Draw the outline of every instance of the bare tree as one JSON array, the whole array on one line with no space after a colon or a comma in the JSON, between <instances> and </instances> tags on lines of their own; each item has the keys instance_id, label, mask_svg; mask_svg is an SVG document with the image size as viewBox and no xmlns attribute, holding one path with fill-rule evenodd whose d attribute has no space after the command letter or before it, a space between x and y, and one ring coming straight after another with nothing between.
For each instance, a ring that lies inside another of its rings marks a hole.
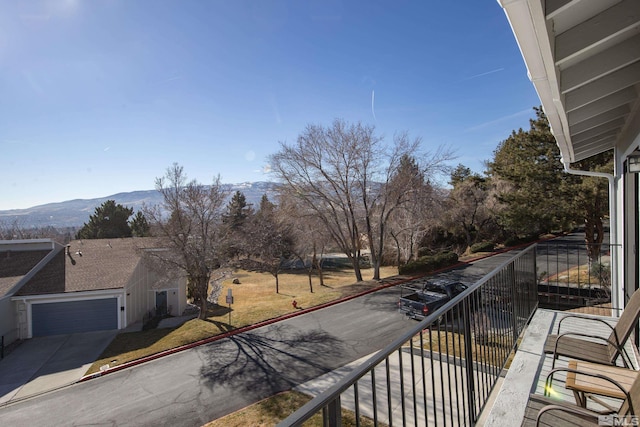
<instances>
[{"instance_id":1,"label":"bare tree","mask_svg":"<svg viewBox=\"0 0 640 427\"><path fill-rule=\"evenodd\" d=\"M395 245L396 257L396 262L398 266L409 262L418 257L420 245L426 235L438 225L442 214L444 198L440 191L425 183L421 186L416 188L412 200L395 210L391 216L388 228L389 233Z\"/></svg>"},{"instance_id":2,"label":"bare tree","mask_svg":"<svg viewBox=\"0 0 640 427\"><path fill-rule=\"evenodd\" d=\"M462 230L465 237L467 247L471 247L482 236L481 231L485 226L493 221L493 217L490 211L490 202L488 185L485 179L476 174L474 174L457 182L450 193L447 203L447 216L450 222L456 227Z\"/></svg>"},{"instance_id":3,"label":"bare tree","mask_svg":"<svg viewBox=\"0 0 640 427\"><path fill-rule=\"evenodd\" d=\"M328 246L331 239L322 223L305 206L301 206L295 198L289 197L290 195L285 192L280 195L279 212L291 225L291 233L293 241L291 249L292 254L296 259L302 263L307 273L310 293L314 293L312 277L314 270L317 272L320 284L320 286L324 286L324 278L322 266L322 261L325 249Z\"/></svg>"},{"instance_id":4,"label":"bare tree","mask_svg":"<svg viewBox=\"0 0 640 427\"><path fill-rule=\"evenodd\" d=\"M291 223L282 216L278 215L279 208L268 200L267 196L263 195L258 211L250 217L249 224L248 238L251 243L247 259L241 260L241 264L251 269L268 272L274 276L276 285L276 293L279 293L279 276L291 254L291 248L293 244L293 239L291 231Z\"/></svg>"},{"instance_id":5,"label":"bare tree","mask_svg":"<svg viewBox=\"0 0 640 427\"><path fill-rule=\"evenodd\" d=\"M392 157L391 165L387 171L386 182L379 196L385 217L380 220L380 235L387 233L395 243L396 261L399 266L403 262L407 262L417 255L419 244L427 232L434 227L437 217L440 213L441 199L437 190L430 182L434 177L447 171L446 161L451 158L451 153L440 148L434 153L422 154L419 160L411 154L417 153L420 140L409 141L405 133L396 138L396 151ZM384 249L384 241L378 237L378 258L382 257Z\"/></svg>"},{"instance_id":6,"label":"bare tree","mask_svg":"<svg viewBox=\"0 0 640 427\"><path fill-rule=\"evenodd\" d=\"M278 178L284 182L291 193L296 195L322 222L340 249L352 263L357 281L362 281L360 263L364 241L368 242L374 271L374 279L379 279L387 223L393 210L408 202L407 194L413 189L394 187L388 185L403 156L416 156L421 139L410 140L406 134L397 135L390 146L385 146L383 138L376 136L372 126L366 126L359 123L351 125L336 119L331 127L309 125L292 146L281 142L281 150L270 157L272 169ZM433 173L444 168L444 162L452 157L447 151L439 150L435 154L422 156L419 162L424 170Z\"/></svg>"},{"instance_id":7,"label":"bare tree","mask_svg":"<svg viewBox=\"0 0 640 427\"><path fill-rule=\"evenodd\" d=\"M188 281L189 291L200 307L200 319L206 318L207 310L207 293L212 272L220 267L225 262L222 258L220 248L222 237L220 233L221 216L226 194L221 185L218 176L210 186L203 185L194 180L188 182L182 167L175 163L166 170L165 176L156 179L156 189L164 196L161 205L144 208L144 213L153 229L153 234L161 240L161 244L166 250L147 251L148 254L168 269L182 271Z\"/></svg>"},{"instance_id":8,"label":"bare tree","mask_svg":"<svg viewBox=\"0 0 640 427\"><path fill-rule=\"evenodd\" d=\"M0 220L0 240L5 240L28 239L33 238L33 230L28 229L24 224L24 222L20 217L15 217L11 220L8 219L4 220Z\"/></svg>"},{"instance_id":9,"label":"bare tree","mask_svg":"<svg viewBox=\"0 0 640 427\"><path fill-rule=\"evenodd\" d=\"M27 227L23 218L19 217L11 219L0 220L0 240L32 239L45 238L54 240L62 244L67 244L76 233L75 227L64 227L59 229L53 226Z\"/></svg>"}]
</instances>

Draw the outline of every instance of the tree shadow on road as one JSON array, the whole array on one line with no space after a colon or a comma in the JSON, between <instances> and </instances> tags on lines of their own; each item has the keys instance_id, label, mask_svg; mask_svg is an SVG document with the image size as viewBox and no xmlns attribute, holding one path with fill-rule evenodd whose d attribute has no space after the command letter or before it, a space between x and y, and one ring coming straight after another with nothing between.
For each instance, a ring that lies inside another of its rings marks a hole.
<instances>
[{"instance_id":1,"label":"tree shadow on road","mask_svg":"<svg viewBox=\"0 0 640 427\"><path fill-rule=\"evenodd\" d=\"M331 362L343 353L343 343L336 338L320 330L292 332L290 328L279 325L268 330L268 335L250 332L233 336L218 345L207 347L200 373L205 384L211 388L225 386L242 393L243 397L263 398L291 388L296 385L335 369Z\"/></svg>"}]
</instances>

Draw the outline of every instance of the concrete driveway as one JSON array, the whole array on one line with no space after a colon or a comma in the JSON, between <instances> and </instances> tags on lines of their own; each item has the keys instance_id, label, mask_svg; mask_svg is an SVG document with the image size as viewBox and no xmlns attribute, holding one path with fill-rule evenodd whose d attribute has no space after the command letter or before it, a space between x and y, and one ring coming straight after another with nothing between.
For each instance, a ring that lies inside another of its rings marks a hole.
<instances>
[{"instance_id":1,"label":"concrete driveway","mask_svg":"<svg viewBox=\"0 0 640 427\"><path fill-rule=\"evenodd\" d=\"M23 343L19 346L0 362L0 405L57 389L77 382L117 334L117 330L90 332L74 334L32 338Z\"/></svg>"}]
</instances>

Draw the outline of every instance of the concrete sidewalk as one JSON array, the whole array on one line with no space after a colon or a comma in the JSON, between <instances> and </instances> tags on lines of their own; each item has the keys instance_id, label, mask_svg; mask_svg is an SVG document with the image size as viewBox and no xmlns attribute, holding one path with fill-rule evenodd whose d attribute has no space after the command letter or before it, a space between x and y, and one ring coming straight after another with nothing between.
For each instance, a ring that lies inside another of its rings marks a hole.
<instances>
[{"instance_id":1,"label":"concrete sidewalk","mask_svg":"<svg viewBox=\"0 0 640 427\"><path fill-rule=\"evenodd\" d=\"M0 362L0 405L44 393L77 382L117 334L116 330L32 338L23 343L19 346Z\"/></svg>"}]
</instances>

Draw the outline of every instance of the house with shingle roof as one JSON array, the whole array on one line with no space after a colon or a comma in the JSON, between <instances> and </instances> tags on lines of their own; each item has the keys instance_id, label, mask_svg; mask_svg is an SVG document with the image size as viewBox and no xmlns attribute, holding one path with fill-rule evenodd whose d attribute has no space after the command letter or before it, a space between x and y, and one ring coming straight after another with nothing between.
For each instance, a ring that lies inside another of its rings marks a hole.
<instances>
[{"instance_id":1,"label":"house with shingle roof","mask_svg":"<svg viewBox=\"0 0 640 427\"><path fill-rule=\"evenodd\" d=\"M147 251L163 249L157 247L158 241L152 238L111 239L75 240L64 246L47 239L35 241L0 241L0 333L6 334L5 342L20 338L113 329L123 329L132 324L141 321L147 313L182 314L186 307L186 282L185 277L160 270L144 256Z\"/></svg>"},{"instance_id":2,"label":"house with shingle roof","mask_svg":"<svg viewBox=\"0 0 640 427\"><path fill-rule=\"evenodd\" d=\"M30 240L22 240L0 241L0 336L4 337L4 343L8 344L19 338L17 323L18 317L17 308L11 297L19 290L22 285L32 279L36 273L50 262L55 256L60 251L65 247L49 239L32 239Z\"/></svg>"}]
</instances>

